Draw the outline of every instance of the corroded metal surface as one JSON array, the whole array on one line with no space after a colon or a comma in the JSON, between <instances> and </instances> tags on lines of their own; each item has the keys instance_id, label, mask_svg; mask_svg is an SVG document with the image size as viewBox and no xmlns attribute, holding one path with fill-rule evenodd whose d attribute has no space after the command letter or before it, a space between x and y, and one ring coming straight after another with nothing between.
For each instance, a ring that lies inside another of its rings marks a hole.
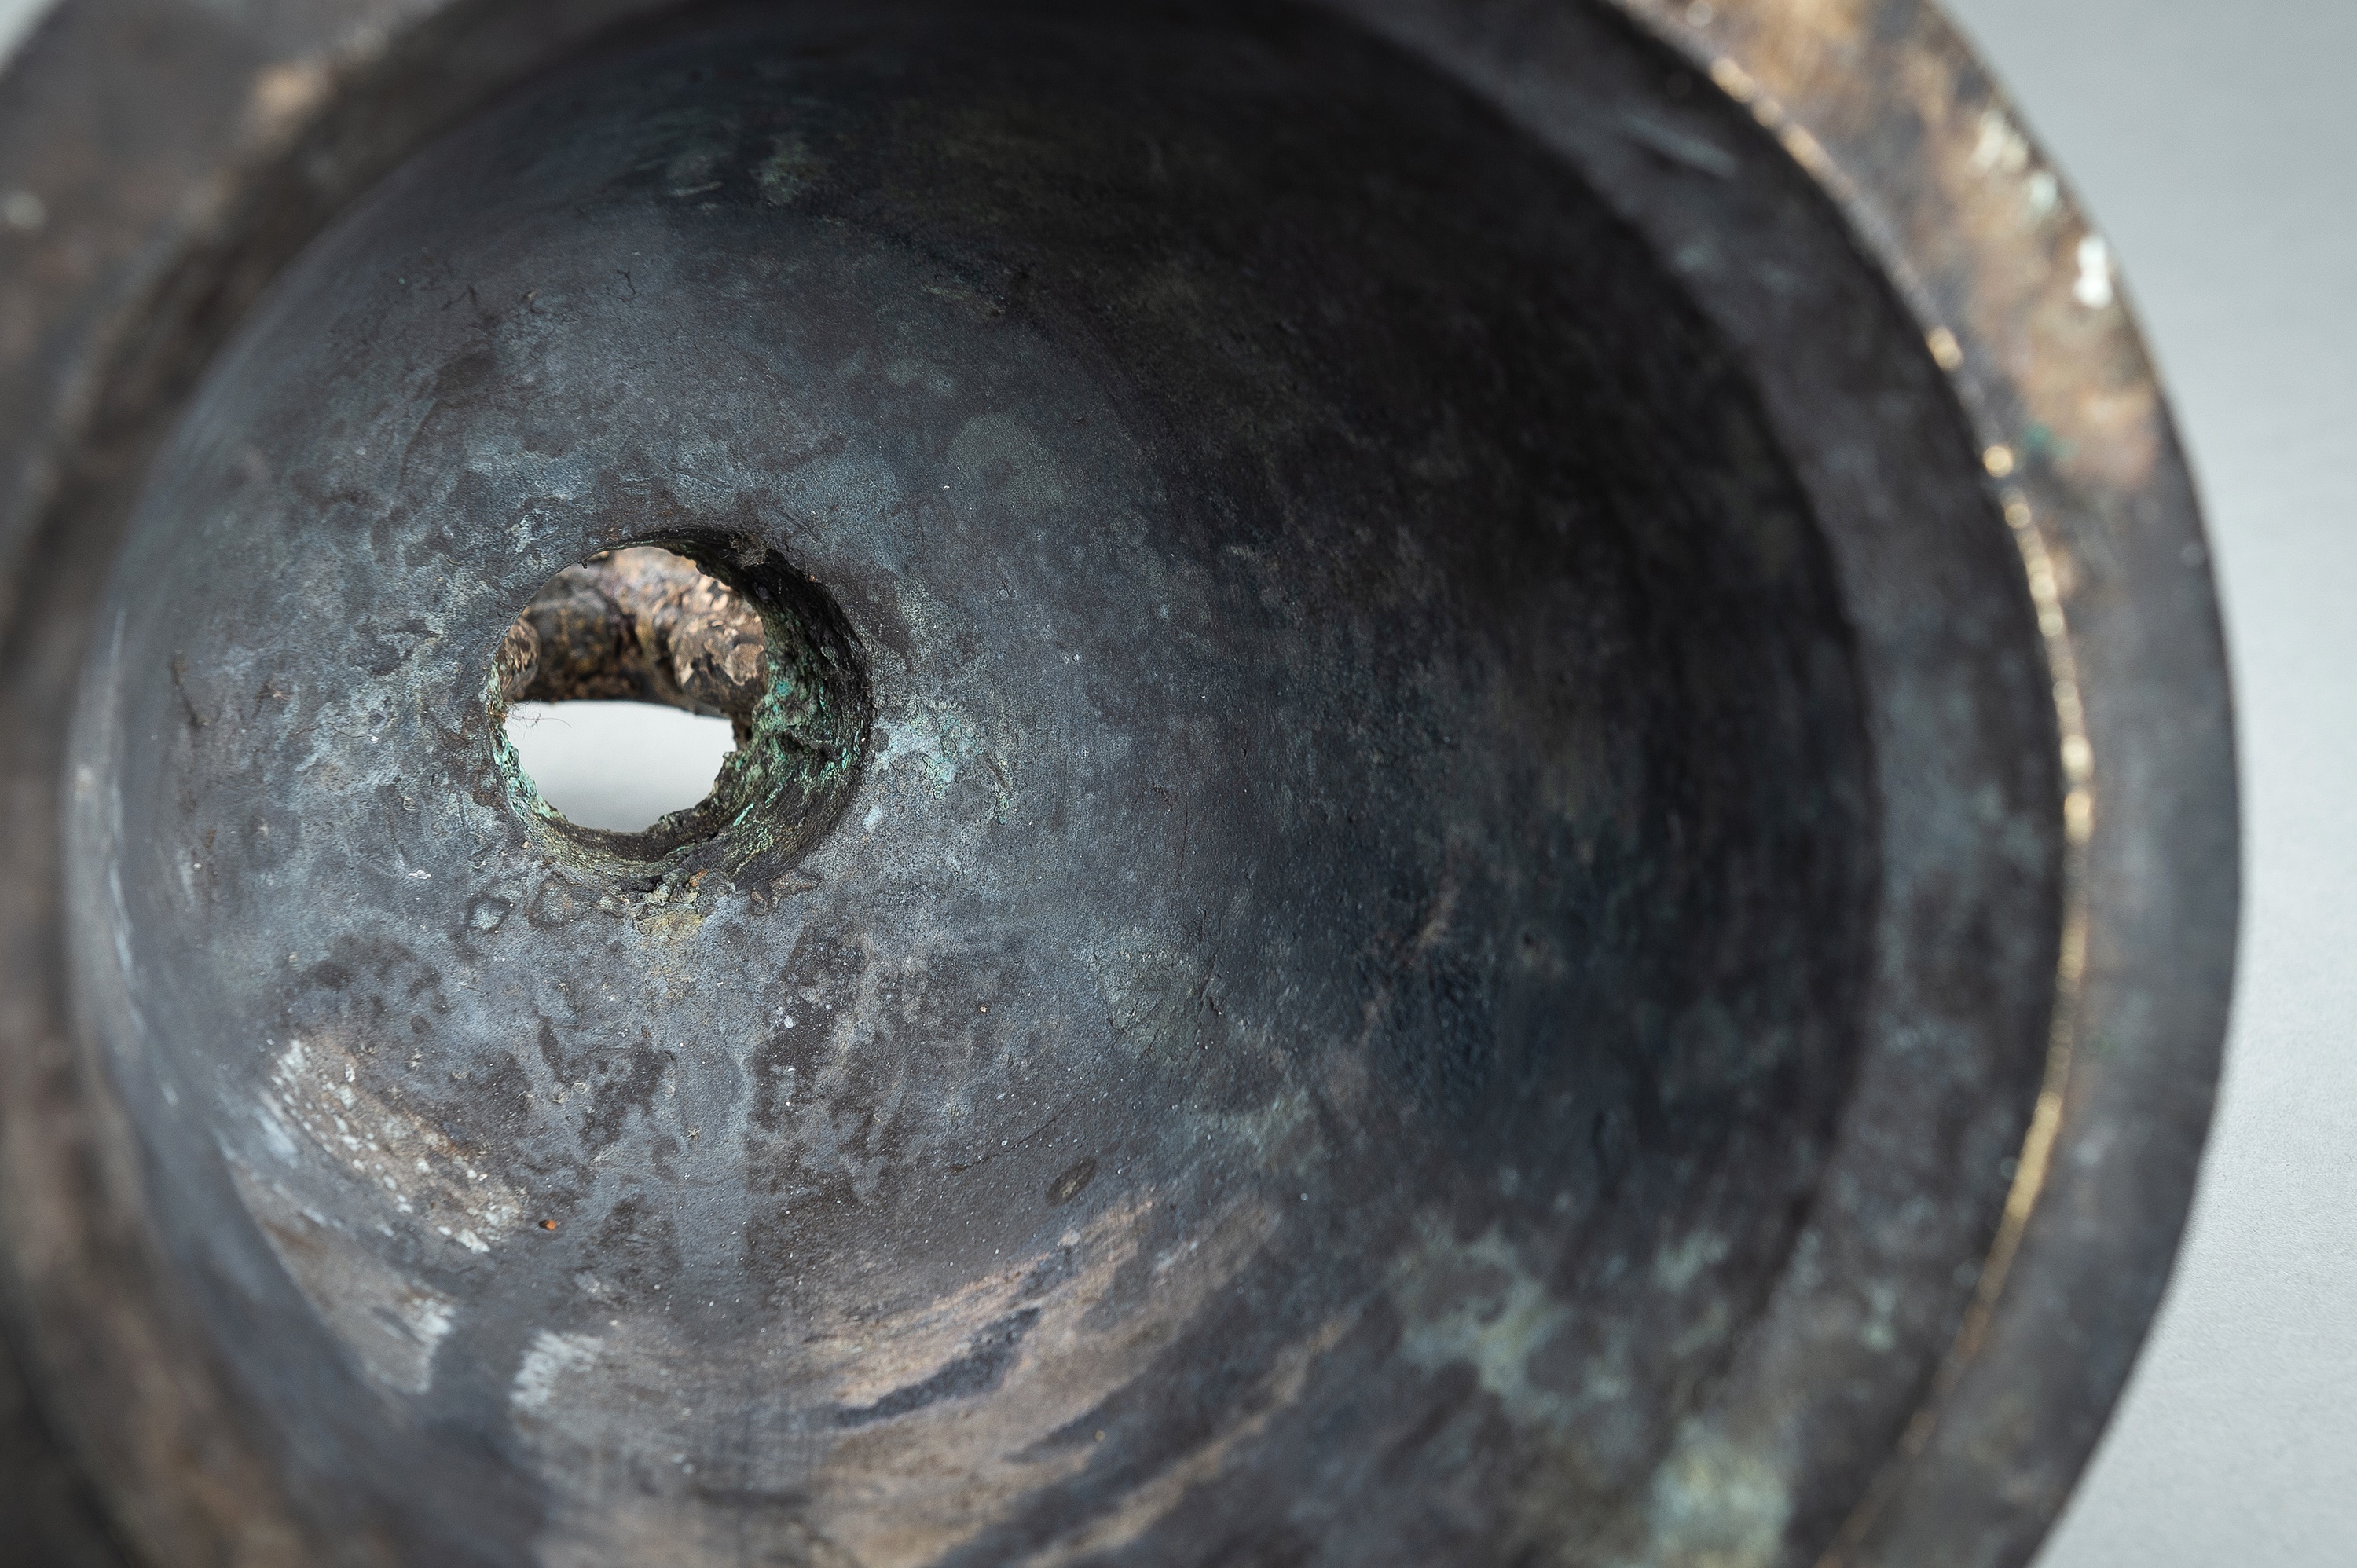
<instances>
[{"instance_id":1,"label":"corroded metal surface","mask_svg":"<svg viewBox=\"0 0 2357 1568\"><path fill-rule=\"evenodd\" d=\"M602 554L560 573L529 602L509 631L494 660L500 693L508 701L621 700L657 703L731 720L739 742L747 739L765 682L762 662L767 639L759 613L742 596L671 552L652 547L635 547Z\"/></svg>"},{"instance_id":2,"label":"corroded metal surface","mask_svg":"<svg viewBox=\"0 0 2357 1568\"><path fill-rule=\"evenodd\" d=\"M2035 1544L2115 1392L2167 1267L2205 1115L2232 941L2232 794L2222 669L2189 494L2102 251L1937 19L1910 7L1597 8L1366 4L1293 16L790 17L677 43L639 35L371 193L245 317L259 280L434 117L569 47L492 13L350 23L298 7L246 31L185 12L119 194L57 194L21 293L64 326L5 385L29 399L47 363L93 390L24 432L11 548L43 535L44 581L8 610L12 790L71 832L8 841L4 1208L16 1345L137 1552L159 1561L1407 1561L2016 1563ZM749 784L650 840L585 833L540 809L500 742L500 650L518 611L576 561L636 541L683 548L742 594L766 628ZM34 59L98 59L117 12L70 6ZM175 156L216 170L199 207L138 204ZM0 157L68 159L72 134L17 125ZM71 888L73 1001L58 946L58 889ZM71 759L65 695L90 650Z\"/></svg>"}]
</instances>

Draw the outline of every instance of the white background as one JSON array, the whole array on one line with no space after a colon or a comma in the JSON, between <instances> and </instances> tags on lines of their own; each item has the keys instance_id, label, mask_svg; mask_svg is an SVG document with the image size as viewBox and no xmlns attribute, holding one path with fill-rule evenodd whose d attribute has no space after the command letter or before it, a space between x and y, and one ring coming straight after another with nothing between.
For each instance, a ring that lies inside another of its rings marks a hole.
<instances>
[{"instance_id":1,"label":"white background","mask_svg":"<svg viewBox=\"0 0 2357 1568\"><path fill-rule=\"evenodd\" d=\"M2206 499L2240 700L2246 877L2241 971L2221 1107L2178 1273L2122 1408L2039 1568L2349 1568L2357 1563L2357 1055L2343 1046L2357 980L2350 894L2357 886L2357 7L2341 0L1949 0L2123 259L2128 290L2158 355ZM38 0L0 0L0 50L40 8Z\"/></svg>"}]
</instances>

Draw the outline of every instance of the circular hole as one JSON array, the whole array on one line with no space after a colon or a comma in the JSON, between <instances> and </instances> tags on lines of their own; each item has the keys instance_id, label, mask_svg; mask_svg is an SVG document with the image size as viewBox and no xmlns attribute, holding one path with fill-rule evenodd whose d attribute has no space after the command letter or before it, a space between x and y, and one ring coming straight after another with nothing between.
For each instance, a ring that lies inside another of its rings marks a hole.
<instances>
[{"instance_id":1,"label":"circular hole","mask_svg":"<svg viewBox=\"0 0 2357 1568\"><path fill-rule=\"evenodd\" d=\"M580 828L646 833L666 817L693 811L711 795L720 770L749 724L766 681L762 668L766 637L759 614L739 595L683 556L654 545L601 553L558 575L520 613L502 643L500 674L508 707L504 735L543 803Z\"/></svg>"},{"instance_id":2,"label":"circular hole","mask_svg":"<svg viewBox=\"0 0 2357 1568\"><path fill-rule=\"evenodd\" d=\"M765 551L742 552L749 561L713 571L687 550L640 543L599 553L561 572L535 593L508 628L497 651L490 700L499 725L498 756L513 801L529 819L553 830L559 848L630 860L675 860L698 844L716 844L736 864L801 849L833 820L854 774L864 740L866 693L841 616L815 585Z\"/></svg>"}]
</instances>

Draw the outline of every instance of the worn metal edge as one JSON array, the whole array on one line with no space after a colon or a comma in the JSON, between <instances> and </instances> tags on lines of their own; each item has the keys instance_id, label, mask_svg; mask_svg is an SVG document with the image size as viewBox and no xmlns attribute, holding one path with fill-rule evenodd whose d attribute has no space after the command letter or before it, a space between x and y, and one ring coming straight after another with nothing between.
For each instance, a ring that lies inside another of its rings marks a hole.
<instances>
[{"instance_id":1,"label":"worn metal edge","mask_svg":"<svg viewBox=\"0 0 2357 1568\"><path fill-rule=\"evenodd\" d=\"M2190 1209L2231 1003L2239 886L2233 736L2225 650L2194 486L2108 245L1958 29L1924 0L1609 1L1745 108L1826 194L1912 314L1981 444L1984 465L2021 559L2053 683L2065 836L2064 899L2043 1079L1997 1229L1964 1321L1900 1444L1819 1562L1819 1568L1879 1562L2024 1562L2060 1512L2125 1384L2134 1354L2105 1366L2088 1358L2074 1306L2107 1273L2116 1293L2109 1325L2140 1347ZM2072 1230L2073 1167L2105 1163L2121 1122L2147 1120L2115 1069L2085 1059L2136 1026L2133 990L2166 993L2190 973L2195 993L2170 1032L2147 1027L2146 1079L2173 1081L2175 1134L2134 1148L2131 1179L2145 1196L2141 1222L2124 1236L2158 1255L2129 1259ZM2095 725L2137 649L2157 633L2192 655L2163 686L2190 702L2190 725L2099 736ZM2092 579L2087 556L2120 554L2104 534L2124 521L2154 536L2192 592L2121 594L2076 614ZM2115 872L2124 859L2173 869L2161 923L2192 926L2169 945L2105 940L2156 917ZM2108 811L2099 789L2107 768L2166 779L2169 800L2124 799ZM1958 1506L1978 1490L1986 1525L1978 1550L1957 1551ZM1931 1458L1948 1458L1944 1486L1925 1484ZM1979 1473L1957 1494L1968 1444ZM2210 833L2180 834L2185 818L2202 820ZM1921 151L1892 162L1877 156L1894 146ZM1986 1355L1996 1342L2012 1348L1999 1367Z\"/></svg>"}]
</instances>

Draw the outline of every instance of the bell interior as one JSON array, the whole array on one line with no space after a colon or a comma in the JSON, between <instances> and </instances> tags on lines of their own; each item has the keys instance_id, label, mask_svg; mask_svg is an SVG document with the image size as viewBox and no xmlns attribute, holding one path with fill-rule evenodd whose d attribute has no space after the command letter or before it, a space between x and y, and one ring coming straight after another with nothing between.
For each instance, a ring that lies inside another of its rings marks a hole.
<instances>
[{"instance_id":1,"label":"bell interior","mask_svg":"<svg viewBox=\"0 0 2357 1568\"><path fill-rule=\"evenodd\" d=\"M1875 628L1794 439L1691 275L1556 147L1370 27L1313 9L1202 4L1118 11L1009 5L705 16L568 68L418 154L306 250L220 353L146 483L89 658L70 827L78 994L135 1123L167 1241L231 1382L302 1495L440 1561L862 1563L1634 1563L1677 1539L1662 1482L1786 1282L1855 1104L1891 908ZM775 777L651 839L585 833L537 809L501 740L501 639L546 584L608 552L652 543L690 557L763 617ZM2025 938L1980 957L2040 995L2051 893L2050 762L2016 769ZM1968 445L1936 410L1928 430L1817 432L1952 476L1955 511L1986 522ZM1641 134L1634 178L1708 183L1710 145ZM1665 115L1711 91L1623 37ZM2048 735L2028 661L1991 733ZM1824 332L1900 331L1888 293L1867 289ZM1982 1235L2000 1187L1982 1176L1966 1204ZM1935 1346L1953 1294L1903 1332ZM1773 1532L1823 1499L1779 1497Z\"/></svg>"}]
</instances>

